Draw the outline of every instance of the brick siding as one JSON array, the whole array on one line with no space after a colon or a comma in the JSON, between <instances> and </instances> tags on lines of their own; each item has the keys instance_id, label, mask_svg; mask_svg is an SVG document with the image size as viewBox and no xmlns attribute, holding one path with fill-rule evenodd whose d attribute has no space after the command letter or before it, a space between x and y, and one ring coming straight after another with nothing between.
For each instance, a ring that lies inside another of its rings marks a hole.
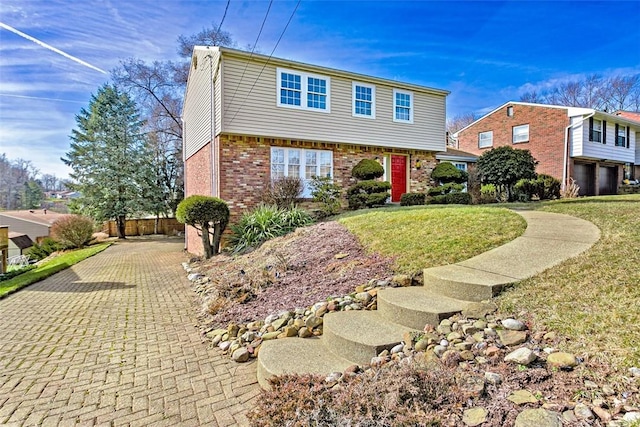
<instances>
[{"instance_id":1,"label":"brick siding","mask_svg":"<svg viewBox=\"0 0 640 427\"><path fill-rule=\"evenodd\" d=\"M564 150L564 132L569 123L566 109L510 104L494 112L458 134L459 150L479 155L493 148L504 146L510 146L516 149L528 149L539 163L535 172L551 175L562 181ZM529 142L513 144L512 127L529 124ZM478 148L479 133L493 130L493 147ZM513 106L513 116L507 116L507 110L509 106Z\"/></svg>"},{"instance_id":2,"label":"brick siding","mask_svg":"<svg viewBox=\"0 0 640 427\"><path fill-rule=\"evenodd\" d=\"M197 194L212 195L211 185L212 171L219 175L219 197L228 203L231 213L231 223L235 222L243 212L252 209L259 204L270 179L270 147L279 147L324 150L333 151L333 163L334 181L345 190L356 182L351 176L351 170L362 158L373 158L391 154L408 155L410 172L408 183L411 192L425 191L431 185L429 176L436 164L435 153L419 150L392 149L380 147L327 143L323 142L291 140L239 135L222 134L215 138L216 149L212 154L210 143L185 162L186 182L186 196ZM187 235L187 250L192 253L201 254L202 250L200 239L195 230L188 226ZM219 155L219 170L213 171L211 165L212 156ZM416 168L416 160L420 160L420 169Z\"/></svg>"},{"instance_id":3,"label":"brick siding","mask_svg":"<svg viewBox=\"0 0 640 427\"><path fill-rule=\"evenodd\" d=\"M212 191L212 144L207 144L196 153L185 161L185 197L193 195L215 195ZM195 228L190 226L185 226L185 242L187 250L192 253L201 255L203 250L200 236Z\"/></svg>"}]
</instances>

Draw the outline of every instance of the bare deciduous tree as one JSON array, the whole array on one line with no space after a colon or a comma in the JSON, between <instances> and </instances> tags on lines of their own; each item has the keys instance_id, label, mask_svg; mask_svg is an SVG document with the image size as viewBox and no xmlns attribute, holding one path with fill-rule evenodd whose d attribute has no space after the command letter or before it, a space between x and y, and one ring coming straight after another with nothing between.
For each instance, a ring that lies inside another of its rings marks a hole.
<instances>
[{"instance_id":1,"label":"bare deciduous tree","mask_svg":"<svg viewBox=\"0 0 640 427\"><path fill-rule=\"evenodd\" d=\"M195 45L233 46L234 42L230 34L212 27L203 29L196 34L189 36L179 35L177 53L185 61L157 61L150 63L135 58L131 58L121 61L120 66L112 71L112 77L118 86L126 90L135 101L145 122L144 131L149 136L150 150L155 154L153 167L158 173L158 185L162 186L163 192L168 199L163 204L166 208L164 215L173 215L177 205L183 197L182 132L182 124L180 116L182 101L190 66L189 58Z\"/></svg>"},{"instance_id":2,"label":"bare deciduous tree","mask_svg":"<svg viewBox=\"0 0 640 427\"><path fill-rule=\"evenodd\" d=\"M528 102L590 108L602 111L613 112L619 110L640 111L640 74L628 76L614 76L607 78L595 74L588 76L581 80L567 81L544 93L530 92L523 94L519 100Z\"/></svg>"}]
</instances>

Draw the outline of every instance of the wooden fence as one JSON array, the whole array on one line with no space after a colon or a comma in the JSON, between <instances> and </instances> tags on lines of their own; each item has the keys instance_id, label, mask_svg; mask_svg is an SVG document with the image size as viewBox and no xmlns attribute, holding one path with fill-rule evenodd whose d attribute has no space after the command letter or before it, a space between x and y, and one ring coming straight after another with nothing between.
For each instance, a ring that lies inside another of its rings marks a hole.
<instances>
[{"instance_id":1,"label":"wooden fence","mask_svg":"<svg viewBox=\"0 0 640 427\"><path fill-rule=\"evenodd\" d=\"M136 236L156 234L156 221L158 221L157 228L157 234L160 234L172 236L182 234L184 233L185 228L184 224L179 223L175 218L161 218L157 220L152 218L153 219L132 219L126 220L125 229L125 236ZM112 220L103 223L102 231L112 237L117 236L117 227L116 222Z\"/></svg>"}]
</instances>

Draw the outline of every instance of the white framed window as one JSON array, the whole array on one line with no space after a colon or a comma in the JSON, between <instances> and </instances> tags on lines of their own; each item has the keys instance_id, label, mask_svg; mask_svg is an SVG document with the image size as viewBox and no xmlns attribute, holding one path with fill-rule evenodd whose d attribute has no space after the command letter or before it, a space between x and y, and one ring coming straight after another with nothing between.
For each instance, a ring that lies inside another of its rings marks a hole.
<instances>
[{"instance_id":1,"label":"white framed window","mask_svg":"<svg viewBox=\"0 0 640 427\"><path fill-rule=\"evenodd\" d=\"M624 147L628 147L627 144L627 129L626 127L622 125L616 124L615 127L616 131L615 140L615 146Z\"/></svg>"},{"instance_id":2,"label":"white framed window","mask_svg":"<svg viewBox=\"0 0 640 427\"><path fill-rule=\"evenodd\" d=\"M529 124L525 125L514 126L513 129L513 144L527 142L529 141Z\"/></svg>"},{"instance_id":3,"label":"white framed window","mask_svg":"<svg viewBox=\"0 0 640 427\"><path fill-rule=\"evenodd\" d=\"M277 68L277 106L291 108L301 109L325 112L330 112L330 78L326 76L316 75L288 69Z\"/></svg>"},{"instance_id":4,"label":"white framed window","mask_svg":"<svg viewBox=\"0 0 640 427\"><path fill-rule=\"evenodd\" d=\"M394 109L394 116L393 121L396 122L413 123L413 93L408 91L404 91L396 89L393 89Z\"/></svg>"},{"instance_id":5,"label":"white framed window","mask_svg":"<svg viewBox=\"0 0 640 427\"><path fill-rule=\"evenodd\" d=\"M466 173L467 169L467 163L463 162L452 162L452 163L458 170L465 171Z\"/></svg>"},{"instance_id":6,"label":"white framed window","mask_svg":"<svg viewBox=\"0 0 640 427\"><path fill-rule=\"evenodd\" d=\"M376 86L362 83L352 82L352 115L355 117L362 117L375 119L375 87Z\"/></svg>"},{"instance_id":7,"label":"white framed window","mask_svg":"<svg viewBox=\"0 0 640 427\"><path fill-rule=\"evenodd\" d=\"M597 142L603 142L602 137L602 130L603 124L601 120L594 119L592 118L590 122L590 141Z\"/></svg>"},{"instance_id":8,"label":"white framed window","mask_svg":"<svg viewBox=\"0 0 640 427\"><path fill-rule=\"evenodd\" d=\"M483 132L478 133L478 147L481 148L492 147L493 145L493 131L487 131Z\"/></svg>"},{"instance_id":9,"label":"white framed window","mask_svg":"<svg viewBox=\"0 0 640 427\"><path fill-rule=\"evenodd\" d=\"M313 176L329 177L333 177L333 170L332 151L326 150L314 150L295 148L271 147L271 179L286 176L296 176L301 178L305 184L302 197L306 198L311 197L311 192L308 183Z\"/></svg>"}]
</instances>

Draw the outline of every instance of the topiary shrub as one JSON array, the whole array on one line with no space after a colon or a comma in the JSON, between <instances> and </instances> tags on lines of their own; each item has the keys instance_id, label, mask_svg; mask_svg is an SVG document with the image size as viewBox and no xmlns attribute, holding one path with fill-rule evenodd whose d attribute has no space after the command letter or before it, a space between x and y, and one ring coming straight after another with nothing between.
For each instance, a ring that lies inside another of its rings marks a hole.
<instances>
[{"instance_id":1,"label":"topiary shrub","mask_svg":"<svg viewBox=\"0 0 640 427\"><path fill-rule=\"evenodd\" d=\"M54 222L51 227L51 236L58 244L61 249L67 249L82 248L91 241L95 226L93 220L87 217L76 215L65 215Z\"/></svg>"},{"instance_id":2,"label":"topiary shrub","mask_svg":"<svg viewBox=\"0 0 640 427\"><path fill-rule=\"evenodd\" d=\"M311 182L310 181L311 192L314 201L321 203L321 208L322 216L324 217L337 214L340 210L341 206L340 199L342 191L339 185L335 184L330 177L323 177L313 176Z\"/></svg>"},{"instance_id":3,"label":"topiary shrub","mask_svg":"<svg viewBox=\"0 0 640 427\"><path fill-rule=\"evenodd\" d=\"M389 196L388 192L391 188L390 182L376 180L384 175L384 169L377 161L370 159L362 159L352 170L352 176L361 181L351 187L347 191L347 199L349 204L349 208L354 209L384 205Z\"/></svg>"},{"instance_id":4,"label":"topiary shrub","mask_svg":"<svg viewBox=\"0 0 640 427\"><path fill-rule=\"evenodd\" d=\"M382 177L384 174L384 170L382 166L376 160L370 159L362 159L359 163L354 166L352 170L352 176L359 180L373 180Z\"/></svg>"},{"instance_id":5,"label":"topiary shrub","mask_svg":"<svg viewBox=\"0 0 640 427\"><path fill-rule=\"evenodd\" d=\"M301 197L304 189L304 182L300 177L294 176L280 176L270 181L267 189L262 196L263 203L270 205L275 205L281 208L286 208L295 205Z\"/></svg>"},{"instance_id":6,"label":"topiary shrub","mask_svg":"<svg viewBox=\"0 0 640 427\"><path fill-rule=\"evenodd\" d=\"M431 174L431 178L435 181L445 184L446 183L456 183L461 184L466 182L468 178L467 172L461 170L456 167L452 163L448 162L442 162L437 165L433 170Z\"/></svg>"},{"instance_id":7,"label":"topiary shrub","mask_svg":"<svg viewBox=\"0 0 640 427\"><path fill-rule=\"evenodd\" d=\"M229 220L230 212L226 203L221 199L214 197L198 195L187 197L187 198L180 202L176 210L176 219L180 222L195 227L200 233L202 240L205 258L210 258L214 255L219 253L220 240L223 232L226 227Z\"/></svg>"},{"instance_id":8,"label":"topiary shrub","mask_svg":"<svg viewBox=\"0 0 640 427\"><path fill-rule=\"evenodd\" d=\"M355 209L369 208L384 205L389 196L388 192L391 188L390 183L385 181L371 181L362 181L349 188L347 191L347 197L350 209Z\"/></svg>"},{"instance_id":9,"label":"topiary shrub","mask_svg":"<svg viewBox=\"0 0 640 427\"><path fill-rule=\"evenodd\" d=\"M313 221L310 215L305 211L296 207L291 207L286 209L271 205L262 205L250 212L245 212L237 223L230 226L232 233L228 240L231 248L234 253L239 253L250 248L254 248L266 241L276 237L284 235L294 230L299 227L311 224Z\"/></svg>"},{"instance_id":10,"label":"topiary shrub","mask_svg":"<svg viewBox=\"0 0 640 427\"><path fill-rule=\"evenodd\" d=\"M424 205L426 202L426 194L422 193L405 193L401 195L400 204L402 206L407 206Z\"/></svg>"}]
</instances>

